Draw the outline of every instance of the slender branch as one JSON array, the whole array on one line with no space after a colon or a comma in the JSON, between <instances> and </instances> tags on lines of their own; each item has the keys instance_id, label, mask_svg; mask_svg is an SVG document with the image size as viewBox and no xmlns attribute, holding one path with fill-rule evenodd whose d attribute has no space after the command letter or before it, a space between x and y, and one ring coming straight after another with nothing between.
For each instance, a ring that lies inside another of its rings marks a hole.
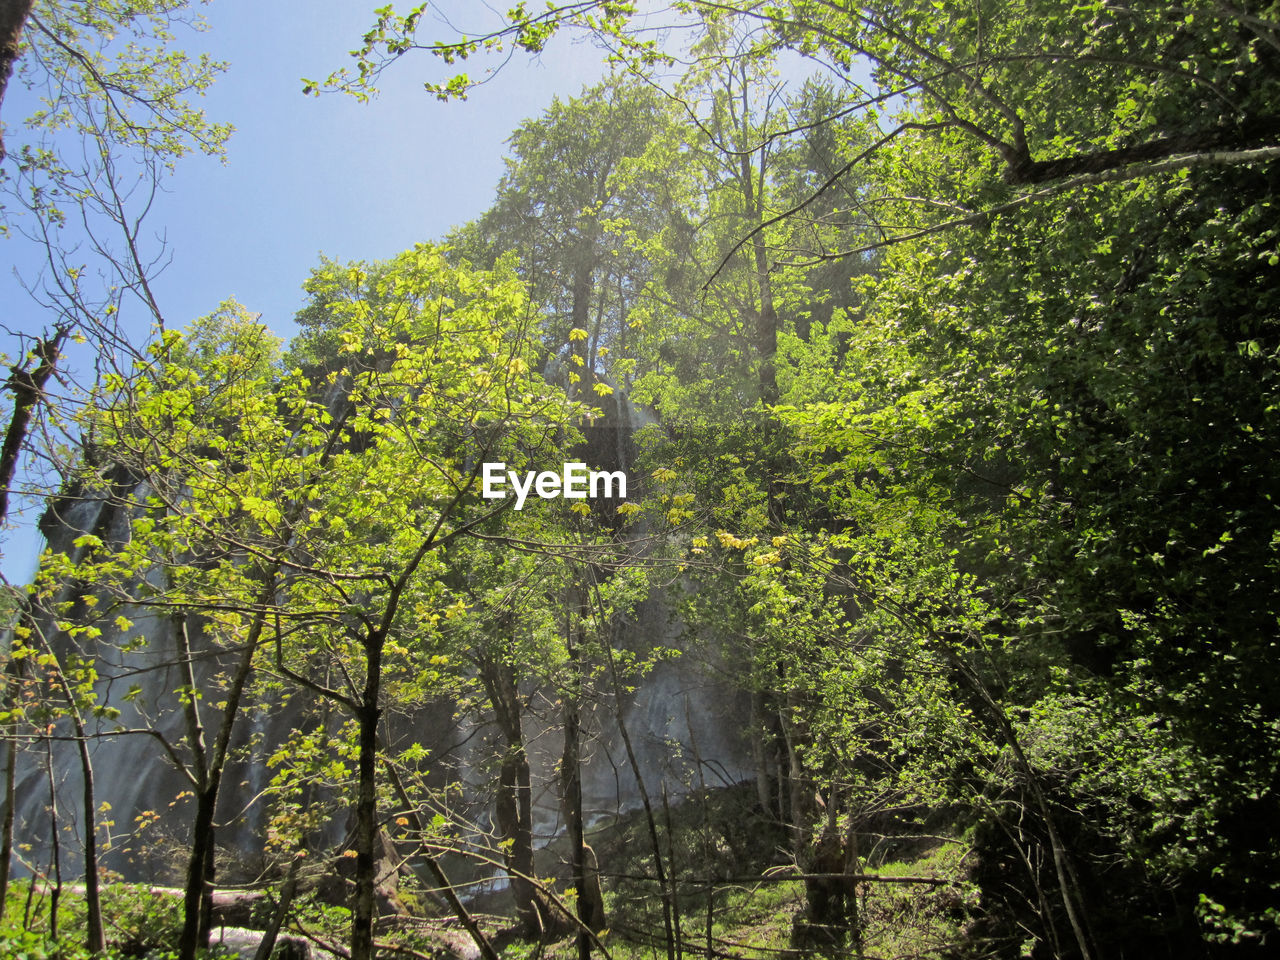
<instances>
[{"instance_id":1,"label":"slender branch","mask_svg":"<svg viewBox=\"0 0 1280 960\"><path fill-rule=\"evenodd\" d=\"M976 224L1031 203L1079 188L1111 182L1119 182L1176 171L1190 167L1219 165L1228 166L1271 161L1280 158L1280 145L1237 151L1227 151L1171 157L1165 160L1075 177L1019 197L1011 201L906 234L892 237L855 248L816 256L803 261L778 261L782 265L807 265L854 256L918 239L962 226Z\"/></svg>"},{"instance_id":2,"label":"slender branch","mask_svg":"<svg viewBox=\"0 0 1280 960\"><path fill-rule=\"evenodd\" d=\"M732 257L747 243L765 229L805 209L825 193L856 165L864 160L908 130L930 131L944 129L953 125L949 120L927 123L909 121L901 124L842 166L804 200L758 224L736 242L721 259L715 269L702 286L704 292L722 271Z\"/></svg>"}]
</instances>

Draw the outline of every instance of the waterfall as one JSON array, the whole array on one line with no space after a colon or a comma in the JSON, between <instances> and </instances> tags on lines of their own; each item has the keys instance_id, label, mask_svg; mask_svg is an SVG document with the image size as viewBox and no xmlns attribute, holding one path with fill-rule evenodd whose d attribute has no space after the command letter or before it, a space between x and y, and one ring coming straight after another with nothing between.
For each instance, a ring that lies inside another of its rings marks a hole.
<instances>
[{"instance_id":1,"label":"waterfall","mask_svg":"<svg viewBox=\"0 0 1280 960\"><path fill-rule=\"evenodd\" d=\"M113 840L102 864L132 881L172 882L173 855L163 856L164 845L181 848L188 834L194 804L181 797L191 786L156 742L157 734L186 753L184 721L173 692L184 684L177 667L174 626L165 612L140 606L128 610L131 627L105 626L96 641L75 641L44 623L61 655L74 654L78 642L96 659L99 678L93 689L100 705L120 710L119 720L97 719L92 756L101 815L100 838ZM751 778L754 767L742 733L750 721L747 697L724 680L728 672L698 668L694 650L658 664L625 697L622 712L648 789L678 797L702 782L727 784ZM265 822L262 803L249 804L266 786L271 774L264 762L302 721L298 707L247 703L233 743L239 759L226 772L217 820L229 824L218 831L219 848L231 848L250 874L262 864ZM463 786L462 806L473 820L484 821L490 791L479 770L483 738L463 729L450 704L440 704L392 721L392 737L425 746L436 782L446 779ZM641 802L607 694L602 702L584 705L583 795L588 825L636 809ZM130 534L130 511L101 496L75 495L52 502L41 524L51 549L77 556L76 537L92 532L108 543L124 543ZM532 789L536 843L549 843L563 828L556 783L562 747L555 710L525 716ZM637 460L636 432L657 425L657 418L617 389L603 419L584 429L586 458L601 469L632 471ZM31 844L30 861L42 869L48 855L47 785L38 750L30 750L18 768L16 832L19 842ZM615 644L643 656L655 647L680 648L683 626L673 619L670 599L658 591L617 624ZM57 743L55 751L61 822L79 821L80 770L73 743ZM215 675L229 666L228 655L208 655L207 648L194 664L197 685L207 689ZM144 733L104 736L118 725ZM326 829L335 840L345 824L331 821ZM134 502L145 500L146 490L134 480ZM74 871L75 844L62 845ZM206 723L216 723L216 711L207 710ZM199 645L204 634L193 629L192 641ZM227 873L224 881L248 878ZM127 476L115 480L127 490Z\"/></svg>"}]
</instances>

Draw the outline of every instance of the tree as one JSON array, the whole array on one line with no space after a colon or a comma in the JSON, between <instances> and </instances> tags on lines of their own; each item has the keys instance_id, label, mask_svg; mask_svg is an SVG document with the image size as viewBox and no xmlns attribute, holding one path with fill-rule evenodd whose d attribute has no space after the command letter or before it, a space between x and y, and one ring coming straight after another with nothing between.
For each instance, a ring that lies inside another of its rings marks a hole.
<instances>
[{"instance_id":1,"label":"tree","mask_svg":"<svg viewBox=\"0 0 1280 960\"><path fill-rule=\"evenodd\" d=\"M506 267L484 273L446 265L441 251L422 246L377 269L374 302L339 295L339 284L360 290L362 267L328 265L313 281L331 290L327 310L341 350L327 365L309 369L254 365L254 326L226 338L200 341L167 334L152 382L116 378L94 414L97 463L133 463L160 514L134 521L135 540L98 558L100 576L114 563L137 573L158 564L167 569L167 589L135 588L130 603L210 618L238 650L216 743L193 771L199 800L189 875L185 951L207 935L198 919L211 872L212 822L236 706L255 663L274 654L274 670L352 713L356 736L354 955L369 957L372 947L379 741L385 686L393 680L402 699L407 678L430 686L430 639L443 616L440 549L486 521L496 511L478 497L480 463L521 446L534 455L564 426L570 407L529 374L531 340L521 286ZM200 545L192 556L164 546L187 542ZM201 733L192 731L191 754L199 761ZM188 711L196 693L182 693Z\"/></svg>"},{"instance_id":2,"label":"tree","mask_svg":"<svg viewBox=\"0 0 1280 960\"><path fill-rule=\"evenodd\" d=\"M402 672L430 679L428 643L447 613L442 602L443 548L506 509L485 504L477 495L481 464L508 451L537 457L566 425L571 406L529 372L533 334L524 308L522 287L505 266L487 274L447 265L441 251L421 246L397 259L376 283L387 304L381 311L360 300L335 303L331 309L346 365L329 376L341 387L349 413L342 446L336 448L323 481L309 488L306 502L305 565L292 567L284 615L296 623L289 640L325 654L294 666L280 656L282 637L277 639L277 668L294 681L350 711L357 726L356 871L352 957L371 957L374 908L374 847L377 830L378 731L386 679ZM346 678L333 686L321 680L315 671L326 659L336 667L326 674Z\"/></svg>"},{"instance_id":3,"label":"tree","mask_svg":"<svg viewBox=\"0 0 1280 960\"><path fill-rule=\"evenodd\" d=\"M1274 775L1258 758L1275 752L1253 714L1275 698L1221 669L1244 663L1264 674L1271 592L1257 587L1275 561L1265 553L1270 508L1255 463L1271 463L1273 438L1262 414L1274 395L1274 307L1264 259L1236 244L1270 246L1271 231L1257 217L1274 189L1269 168L1159 170L1135 182L1103 182L992 217L974 229L944 235L929 228L938 221L905 198L884 207L915 238L887 256L880 279L863 289L873 322L856 329L851 349L864 359L825 401L799 413L825 476L838 476L847 515L863 529L896 531L851 549L872 561L868 593L901 594L931 569L935 587L909 595L920 635L958 658L956 700L972 702L1014 761L1014 778L992 771L992 785L1040 821L1034 844L1051 850L1051 869L1030 879L1060 902L1054 911L1014 904L991 890L993 915L1040 913L1043 939L1062 953L1090 951L1197 928L1207 940L1245 943L1271 935L1266 872L1237 867L1230 849L1268 847L1274 840L1239 834L1251 796ZM982 188L981 147L961 142L911 146L911 154L885 167L889 185L911 183L920 164L935 162L961 196ZM929 539L951 554L906 537L928 509L937 517ZM1089 896L1099 887L1126 890L1121 906ZM1014 859L1013 843L994 830L984 841ZM1187 825L1189 839L1175 840L1168 817ZM1111 750L1064 747L1066 742L1116 744ZM1158 889L1179 888L1172 909ZM1154 505L1179 502L1176 518ZM1222 606L1246 592L1250 602Z\"/></svg>"},{"instance_id":4,"label":"tree","mask_svg":"<svg viewBox=\"0 0 1280 960\"><path fill-rule=\"evenodd\" d=\"M817 59L844 80L843 105L828 116L832 121L858 110L880 117L897 98L909 98L920 108L913 116L886 123L882 138L784 216L799 212L852 170L892 143L918 136L971 143L983 160L981 184L958 198L918 167L912 202L934 207L941 215L924 229L933 231L982 222L994 211L1015 209L1098 182L1113 182L1191 166L1228 166L1261 162L1280 154L1279 132L1264 89L1275 80L1276 28L1269 2L1237 6L1202 0L1172 8L1152 5L1118 8L1102 0L1072 7L1050 0L1025 5L1001 0L962 10L923 1L858 3L800 0L773 5L692 1L670 12L682 26L744 23L757 39L740 56L755 59L784 47ZM323 85L368 97L381 74L402 58L426 52L447 65L513 48L538 53L562 30L585 31L640 71L676 59L645 33L630 5L603 1L556 5L533 13L520 4L490 31L478 36L421 40L421 9L404 14L385 6L355 51L356 71L336 71ZM473 81L464 73L426 86L443 98L465 96ZM867 247L905 241L916 232L890 230ZM824 258L853 256L856 248L825 253ZM859 81L864 66L872 70L869 84Z\"/></svg>"},{"instance_id":5,"label":"tree","mask_svg":"<svg viewBox=\"0 0 1280 960\"><path fill-rule=\"evenodd\" d=\"M457 232L453 240L462 255L492 261L500 252L517 251L519 272L529 285L531 299L545 315L544 358L563 368L551 375L586 392L597 375L613 380L610 354L626 350L629 318L648 273L644 251L633 239L656 214L653 182L627 174L663 123L662 110L652 89L615 77L567 101L555 100L541 117L524 122L509 139L512 148L494 205L475 223Z\"/></svg>"},{"instance_id":6,"label":"tree","mask_svg":"<svg viewBox=\"0 0 1280 960\"><path fill-rule=\"evenodd\" d=\"M12 75L47 96L43 107L25 120L27 128L52 133L69 130L99 136L118 147L155 157L167 166L192 149L219 153L231 129L213 123L188 100L203 93L225 66L204 55L194 58L172 46L174 27L204 28L188 0L152 0L140 5L107 0L68 3L63 0L6 0L0 7L0 107ZM16 150L0 141L0 161L15 155L22 166L37 165L58 185L60 176L74 172L56 153L47 152L48 144L20 142Z\"/></svg>"},{"instance_id":7,"label":"tree","mask_svg":"<svg viewBox=\"0 0 1280 960\"><path fill-rule=\"evenodd\" d=\"M492 819L501 858L509 874L516 910L525 935L547 942L570 930L569 918L551 900L536 879L533 799L535 788L525 731L534 692L548 687L554 666L561 660L562 632L544 598L560 589L553 559L533 553L514 552L504 546L507 537L530 542L553 535L547 519L521 516L509 511L503 516L500 531L489 530L485 535L502 537L499 543L480 541L454 549L449 559L449 586L466 610L446 623L452 665L463 673L459 683L480 689L462 700L480 723L494 726L497 773Z\"/></svg>"},{"instance_id":8,"label":"tree","mask_svg":"<svg viewBox=\"0 0 1280 960\"><path fill-rule=\"evenodd\" d=\"M49 509L56 518L83 502L98 503L97 519L65 548L45 553L32 606L33 619L49 634L48 646L69 648L92 665L91 691L105 673L107 701L113 674L127 655L97 640L108 630L128 647L139 644L129 633L139 610L153 614L151 643L159 648L172 641L180 684L176 703L148 704L137 681L121 701L131 722L93 730L96 738L146 733L158 740L196 796L187 882L187 926L180 949L188 957L208 938L213 858L213 820L240 706L265 622L265 612L253 610L254 598L276 574L229 564L237 545L256 538L240 515L215 513L202 499L213 470L232 470L242 452L219 433L235 411L243 424L264 416L262 404L245 402L260 397L272 377L278 347L252 315L231 303L218 313L194 324L188 337L170 333L152 351L152 359L143 369L107 377L99 397L77 415L86 440L78 470ZM242 640L243 619L234 610L246 611L248 638L234 656L220 723L209 743L199 704L207 685L196 681L192 634L225 635L209 646L217 657L220 646ZM180 738L157 726L150 709L182 717ZM123 518L129 535L112 541L110 517ZM95 709L97 718L115 721L122 708L113 704ZM93 780L86 758L81 772L88 792ZM87 732L78 720L75 729L83 753ZM209 460L221 440L225 460ZM158 651L158 670L170 665L166 653Z\"/></svg>"},{"instance_id":9,"label":"tree","mask_svg":"<svg viewBox=\"0 0 1280 960\"><path fill-rule=\"evenodd\" d=\"M0 6L0 105L1 107L16 62L21 54L22 32L32 8L32 0L8 0ZM2 136L0 136L0 161L4 160L6 154Z\"/></svg>"},{"instance_id":10,"label":"tree","mask_svg":"<svg viewBox=\"0 0 1280 960\"><path fill-rule=\"evenodd\" d=\"M14 0L0 4L0 106L13 76L43 95L42 107L25 120L25 135L15 151L0 130L0 183L20 212L3 205L0 232L13 228L44 248L47 269L40 281L28 278L29 288L57 319L40 336L16 333L21 359L6 384L15 397L0 459L0 524L8 521L9 496L18 481L40 491L30 459L30 435L47 427L53 436L70 421L83 398L74 392L56 400L49 389L56 377L68 383L67 370L58 368L68 341L94 340L99 370L119 367L122 357L141 358L120 326L122 307L141 305L146 324L164 329L164 317L149 285L156 268L142 241L142 223L162 174L191 149L220 154L231 127L212 123L189 99L202 93L224 67L206 56L191 58L172 46L174 25L201 25L185 2L128 3L68 3ZM98 891L95 813L86 807L86 851L90 951L103 947ZM93 291L80 254L69 254L64 228L77 220L84 230L82 241L103 260L104 290ZM72 701L67 679L59 681L76 728L87 805L91 805L93 783L80 704ZM4 850L9 851L17 741L9 743ZM58 454L52 439L38 451L57 469ZM137 173L120 169L131 161L137 164ZM132 206L140 190L143 203Z\"/></svg>"},{"instance_id":11,"label":"tree","mask_svg":"<svg viewBox=\"0 0 1280 960\"><path fill-rule=\"evenodd\" d=\"M115 368L141 357L132 340L152 326L164 329L165 317L149 286L163 258L150 254L142 225L163 175L192 149L221 156L232 128L213 122L191 101L205 92L225 66L206 56L190 57L174 45L177 27L204 28L186 0L135 3L7 0L0 5L0 107L12 74L41 97L41 107L23 120L21 138L0 139L0 187L14 205L0 205L0 233L15 230L44 250L44 272L24 280L37 301L56 318L41 336L7 330L17 342L20 359L5 385L15 396L0 463L3 498L0 521L6 520L9 496L16 479L34 472L21 470L29 433L42 424L43 406L74 407L75 396L55 400L45 391L56 373L71 374L60 361L69 343L92 340L102 365ZM100 261L104 283L96 289L82 246ZM131 316L141 307L141 323Z\"/></svg>"},{"instance_id":12,"label":"tree","mask_svg":"<svg viewBox=\"0 0 1280 960\"><path fill-rule=\"evenodd\" d=\"M1045 877L1059 903L1038 922L1053 950L1090 956L1099 944L1143 937L1090 897L1083 864L1100 871L1117 849L1084 811L1113 810L1128 781L1153 805L1152 819L1134 834L1153 838L1183 808L1193 841L1176 843L1179 855L1128 860L1138 912L1158 926L1151 890L1200 877L1177 907L1174 928L1199 921L1206 937L1244 942L1274 935L1264 892L1273 882L1235 864L1230 850L1270 848L1237 832L1260 816L1243 812L1273 784L1269 727L1274 698L1234 670L1269 676L1270 590L1270 476L1256 465L1276 461L1265 413L1274 403L1273 283L1266 273L1275 236L1259 217L1271 200L1278 131L1272 109L1278 70L1274 3L1233 6L1207 1L1180 5L871 3L687 4L711 29L733 18L762 28L741 61L781 46L823 59L846 82L830 119L861 109L877 119L881 135L790 206L746 229L724 261L818 204L856 168L874 170L884 191L860 210L875 237L790 260L803 267L901 245L863 301L875 322L849 331L861 363L846 376L805 388L825 399L793 420L811 433L816 472L846 499L831 508L850 533L832 540L866 573L864 602L892 614L953 676L952 700L978 708L1016 773L1000 787L1035 815L1051 865ZM510 23L479 40L417 44L418 20L385 10L358 55L365 83L395 60L424 49L449 62L503 43L536 50L560 27L582 28L613 45L640 70L665 56L640 38L621 5L591 4L512 13ZM1061 731L1089 721L1142 742L1125 777L1106 777L1087 757L1049 747ZM1172 524L1155 507L1172 497L1183 504ZM1146 764L1179 785L1153 785L1141 772ZM1176 756L1199 773L1178 776Z\"/></svg>"}]
</instances>

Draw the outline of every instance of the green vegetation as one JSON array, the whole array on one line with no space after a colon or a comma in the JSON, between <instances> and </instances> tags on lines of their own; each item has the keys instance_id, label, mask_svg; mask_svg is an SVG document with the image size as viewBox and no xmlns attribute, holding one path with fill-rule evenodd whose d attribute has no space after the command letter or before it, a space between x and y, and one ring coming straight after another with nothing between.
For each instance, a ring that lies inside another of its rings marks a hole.
<instances>
[{"instance_id":1,"label":"green vegetation","mask_svg":"<svg viewBox=\"0 0 1280 960\"><path fill-rule=\"evenodd\" d=\"M45 889L31 890L31 881L19 880L11 883L0 930L0 952L14 960L76 960L90 956L79 944L85 939L86 907L83 888L68 887L60 898L56 924L51 916L51 890ZM181 928L181 915L178 902L172 898L154 895L144 886L113 884L104 891L103 910L108 919L107 951L100 955L112 960L145 955L157 960L173 956L173 951L166 949Z\"/></svg>"},{"instance_id":2,"label":"green vegetation","mask_svg":"<svg viewBox=\"0 0 1280 960\"><path fill-rule=\"evenodd\" d=\"M425 39L421 12L380 8L350 74L327 83L365 97L380 73L427 49L449 65L510 46L540 52L563 30L605 41L625 70L520 126L492 209L448 238L377 264L322 262L307 281L298 339L285 347L235 302L181 332L165 328L70 409L45 409L81 437L50 506L51 543L14 626L4 709L12 818L17 757L47 826L36 915L14 882L5 914L12 951L46 949L45 893L67 864L87 864L84 949L135 949L172 946L186 960L210 948L212 899L229 868L227 823L244 815L256 890L271 892L254 925L343 945L353 960L440 952L482 957L829 957L1254 958L1280 943L1280 450L1279 3L1040 1L753 2L682 3L669 13L692 39L676 57L627 3L512 9L488 37ZM99 838L119 843L94 792L94 765L134 737L181 782L193 814L165 852L182 864L180 912L96 901ZM688 723L658 768L638 752L636 694L666 670L711 683L739 724L750 781L713 790L686 702L660 705ZM479 495L486 461L524 471L580 461L632 475L628 500L534 500L522 511ZM632 811L593 824L583 774L607 759ZM464 761L423 745L426 724L466 732ZM827 68L804 84L782 82L777 64L798 53ZM466 93L463 75L427 83L442 98ZM163 683L142 681L147 656L163 662ZM96 520L66 528L88 503Z\"/></svg>"}]
</instances>

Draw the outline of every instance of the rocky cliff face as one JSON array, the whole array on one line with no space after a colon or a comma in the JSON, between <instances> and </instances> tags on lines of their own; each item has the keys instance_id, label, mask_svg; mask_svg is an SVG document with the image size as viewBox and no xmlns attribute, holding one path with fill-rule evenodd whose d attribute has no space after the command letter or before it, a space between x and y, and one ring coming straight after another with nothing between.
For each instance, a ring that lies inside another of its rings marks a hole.
<instances>
[{"instance_id":1,"label":"rocky cliff face","mask_svg":"<svg viewBox=\"0 0 1280 960\"><path fill-rule=\"evenodd\" d=\"M88 642L58 630L52 617L37 617L33 625L66 664L81 658L92 660L98 678L93 687L95 703L118 716L84 716L99 814L98 837L106 852L102 865L131 879L153 881L171 879L176 866L169 851L185 841L190 783L161 745L166 742L182 752L186 728L182 711L177 709L175 692L185 685L173 620L164 612L139 604L120 611L133 625L123 630L109 618L97 618L102 634ZM56 721L53 742L28 741L20 762L16 782L16 837L30 845L29 866L48 873L51 852L50 835L55 821L50 780L57 797L56 820L61 826L64 869L77 870L85 819L82 804L82 767L70 722ZM93 535L109 545L127 541L132 517L120 502L145 499L147 489L122 471L112 477L114 490L95 493L74 488L50 504L40 524L49 550L76 558L87 548L75 545L83 535ZM238 729L235 752L242 758L231 771L231 782L244 787L224 794L219 820L232 825L222 836L242 854L254 850L258 824L253 805L246 810L244 792L264 784L262 757L273 727L288 722L285 716L268 719L269 704L253 704ZM193 652L193 671L198 687L212 690L217 676L230 668L232 657L204 648ZM57 599L69 601L81 591L78 585L68 584ZM74 623L77 607L66 617Z\"/></svg>"},{"instance_id":2,"label":"rocky cliff face","mask_svg":"<svg viewBox=\"0 0 1280 960\"><path fill-rule=\"evenodd\" d=\"M61 656L84 656L97 662L96 702L120 713L115 718L90 718L91 756L99 810L98 837L106 846L103 865L131 880L167 882L177 874L190 829L190 786L161 742L166 741L180 757L186 755L186 724L174 693L183 685L175 623L166 612L140 606L127 610L131 628L107 627L94 641L74 641L48 621L40 624ZM744 734L749 714L748 698L687 656L658 663L626 698L621 711L646 784L655 795L664 783L673 797L696 787L730 784L751 778L753 768ZM298 724L317 722L278 691L247 703L234 737L236 759L225 780L217 817L221 852L247 877L263 867L265 821L262 794L271 774L266 762ZM56 795L64 870L75 872L84 820L81 801L81 767L75 744L67 740L31 741L25 748L17 777L17 837L31 847L24 856L29 869L48 871L52 828L50 778ZM394 719L396 736L423 744L436 780L461 784L461 805L474 823L491 822L492 766L484 764L486 736L470 720L455 715L454 704L441 701L413 715ZM607 697L584 712L583 805L588 823L640 806L640 798L611 703ZM116 496L71 493L51 505L41 525L51 550L76 555L76 540L89 533L110 544L126 540L132 518L118 503L147 495L136 479L121 471L113 480ZM530 759L535 839L544 845L562 830L557 771L562 749L556 715L529 711L522 722ZM649 420L622 396L605 405L607 418L588 430L584 456L598 468L630 470L635 461L635 435ZM633 619L615 625L616 645L643 654L656 645L679 648L681 630L664 595L654 595L640 605ZM211 690L235 657L199 646L200 630L191 630L196 685ZM328 842L339 843L348 825L336 820L323 827ZM59 722L55 734L69 737L69 725Z\"/></svg>"}]
</instances>

